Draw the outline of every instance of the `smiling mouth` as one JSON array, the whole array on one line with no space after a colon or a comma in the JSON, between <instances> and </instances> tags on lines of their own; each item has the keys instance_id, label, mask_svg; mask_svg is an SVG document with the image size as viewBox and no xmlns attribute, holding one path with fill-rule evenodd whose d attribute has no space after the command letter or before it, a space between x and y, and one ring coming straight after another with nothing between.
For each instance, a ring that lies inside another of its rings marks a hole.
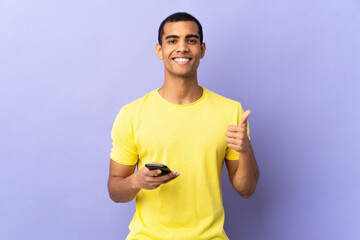
<instances>
[{"instance_id":1,"label":"smiling mouth","mask_svg":"<svg viewBox=\"0 0 360 240\"><path fill-rule=\"evenodd\" d=\"M181 64L185 64L191 61L191 58L177 57L176 58L172 58L172 61L173 59L176 63Z\"/></svg>"}]
</instances>

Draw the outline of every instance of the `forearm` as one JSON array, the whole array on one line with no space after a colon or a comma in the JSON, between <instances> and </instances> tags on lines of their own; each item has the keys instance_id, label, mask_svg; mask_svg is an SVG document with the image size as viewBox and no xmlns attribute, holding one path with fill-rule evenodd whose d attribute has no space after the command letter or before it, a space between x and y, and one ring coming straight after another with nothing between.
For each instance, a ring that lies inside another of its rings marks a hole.
<instances>
[{"instance_id":1,"label":"forearm","mask_svg":"<svg viewBox=\"0 0 360 240\"><path fill-rule=\"evenodd\" d=\"M125 178L113 176L110 177L108 183L108 187L110 198L115 202L128 202L135 198L136 194L140 191L141 188L137 186L135 178L136 178L136 172L128 177Z\"/></svg>"},{"instance_id":2,"label":"forearm","mask_svg":"<svg viewBox=\"0 0 360 240\"><path fill-rule=\"evenodd\" d=\"M259 176L259 171L251 144L250 147L245 151L239 153L238 167L233 177L233 183L234 187L239 194L245 198L250 197L255 191Z\"/></svg>"}]
</instances>

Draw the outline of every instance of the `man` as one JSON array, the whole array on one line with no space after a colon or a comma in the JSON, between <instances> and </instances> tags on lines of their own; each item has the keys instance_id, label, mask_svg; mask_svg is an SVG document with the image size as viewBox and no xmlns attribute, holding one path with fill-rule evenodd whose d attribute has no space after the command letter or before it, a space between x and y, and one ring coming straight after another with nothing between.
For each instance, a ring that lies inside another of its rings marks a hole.
<instances>
[{"instance_id":1,"label":"man","mask_svg":"<svg viewBox=\"0 0 360 240\"><path fill-rule=\"evenodd\" d=\"M159 29L159 42L155 48L158 58L164 62L165 78L163 86L122 107L114 123L112 132L113 146L111 154L108 186L110 198L116 202L128 202L136 197L136 211L129 227L130 231L127 239L228 239L223 229L224 217L221 188L221 176L224 159L228 170L231 183L242 197L247 198L254 193L259 176L259 172L250 141L247 119L251 111L244 112L240 103L221 96L199 85L197 81L197 70L200 60L204 57L206 46L203 40L202 28L197 19L186 13L175 13L164 20ZM160 176L161 170L149 170L144 164L153 162L167 165L173 172ZM137 165L138 171L133 173Z\"/></svg>"}]
</instances>

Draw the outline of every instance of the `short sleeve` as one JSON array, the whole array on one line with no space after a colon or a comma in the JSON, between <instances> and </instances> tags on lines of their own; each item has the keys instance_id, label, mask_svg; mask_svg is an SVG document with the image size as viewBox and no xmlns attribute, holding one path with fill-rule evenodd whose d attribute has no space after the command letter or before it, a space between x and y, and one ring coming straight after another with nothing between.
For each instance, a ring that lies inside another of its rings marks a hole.
<instances>
[{"instance_id":1,"label":"short sleeve","mask_svg":"<svg viewBox=\"0 0 360 240\"><path fill-rule=\"evenodd\" d=\"M226 151L226 155L225 156L226 160L238 160L239 158L239 152L238 152L235 150L227 147ZM240 103L239 102L238 112L237 121L237 125L239 125L244 111ZM249 120L247 123L247 134L250 141L250 131Z\"/></svg>"},{"instance_id":2,"label":"short sleeve","mask_svg":"<svg viewBox=\"0 0 360 240\"><path fill-rule=\"evenodd\" d=\"M134 143L134 137L132 125L129 117L125 112L123 107L120 111L115 120L113 126L111 133L112 141L112 148L110 156L112 160L125 165L133 165L137 164L138 158L138 152L136 147Z\"/></svg>"}]
</instances>

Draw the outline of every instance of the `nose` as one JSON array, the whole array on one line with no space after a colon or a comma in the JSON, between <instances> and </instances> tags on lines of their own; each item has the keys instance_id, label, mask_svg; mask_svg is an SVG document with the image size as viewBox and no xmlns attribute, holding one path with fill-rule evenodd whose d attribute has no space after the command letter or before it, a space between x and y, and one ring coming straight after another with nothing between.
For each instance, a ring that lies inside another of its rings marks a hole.
<instances>
[{"instance_id":1,"label":"nose","mask_svg":"<svg viewBox=\"0 0 360 240\"><path fill-rule=\"evenodd\" d=\"M186 41L179 41L178 44L177 48L177 52L189 52L189 49L187 44Z\"/></svg>"}]
</instances>

